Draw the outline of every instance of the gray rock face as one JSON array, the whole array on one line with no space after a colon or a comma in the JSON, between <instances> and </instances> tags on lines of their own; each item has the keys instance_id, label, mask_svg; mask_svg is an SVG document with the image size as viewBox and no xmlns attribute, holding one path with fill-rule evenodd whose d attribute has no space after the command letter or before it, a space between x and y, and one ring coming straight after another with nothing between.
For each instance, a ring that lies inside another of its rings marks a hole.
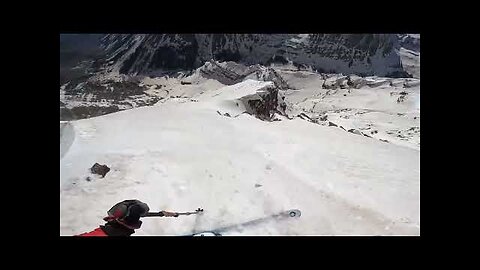
<instances>
[{"instance_id":1,"label":"gray rock face","mask_svg":"<svg viewBox=\"0 0 480 270\"><path fill-rule=\"evenodd\" d=\"M201 76L205 78L217 80L223 84L230 85L238 83L246 79L251 79L263 81L272 81L276 87L282 90L288 89L289 87L285 80L272 68L266 67L259 65L246 66L235 62L227 62L219 63L215 61L207 61L199 70Z\"/></svg>"},{"instance_id":2,"label":"gray rock face","mask_svg":"<svg viewBox=\"0 0 480 270\"><path fill-rule=\"evenodd\" d=\"M326 72L350 74L388 76L396 77L407 75L404 71L397 51L399 47L399 39L397 35L391 34L311 34L305 35L289 34L151 34L135 35L111 34L102 38L102 45L107 54L104 64L105 71L117 70L121 74L146 74L155 70L193 69L201 66L207 61L213 59L219 61L233 61L248 65L261 64L266 65L273 62L286 63L290 61L297 65L310 66L317 70Z\"/></svg>"},{"instance_id":3,"label":"gray rock face","mask_svg":"<svg viewBox=\"0 0 480 270\"><path fill-rule=\"evenodd\" d=\"M100 38L104 35L94 34L60 34L60 85L62 85L69 81L77 79L85 80L91 68L91 65L95 59L99 58L104 54L100 47Z\"/></svg>"},{"instance_id":4,"label":"gray rock face","mask_svg":"<svg viewBox=\"0 0 480 270\"><path fill-rule=\"evenodd\" d=\"M257 91L257 94L241 98L240 101L242 101L244 105L247 110L246 112L256 117L261 120L268 121L274 121L275 115L277 113L286 116L285 111L286 106L284 100L280 97L283 96L279 93L279 89L275 86L267 86L261 91Z\"/></svg>"},{"instance_id":5,"label":"gray rock face","mask_svg":"<svg viewBox=\"0 0 480 270\"><path fill-rule=\"evenodd\" d=\"M400 46L406 49L417 52L420 52L420 35L412 34L400 34L399 36L399 40Z\"/></svg>"}]
</instances>

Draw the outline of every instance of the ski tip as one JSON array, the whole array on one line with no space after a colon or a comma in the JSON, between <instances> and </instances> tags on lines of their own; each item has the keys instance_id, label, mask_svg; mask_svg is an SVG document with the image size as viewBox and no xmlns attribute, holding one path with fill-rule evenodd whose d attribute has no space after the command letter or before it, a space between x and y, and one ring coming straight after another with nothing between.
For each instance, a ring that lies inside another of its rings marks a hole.
<instances>
[{"instance_id":1,"label":"ski tip","mask_svg":"<svg viewBox=\"0 0 480 270\"><path fill-rule=\"evenodd\" d=\"M203 231L199 232L193 232L190 234L185 235L181 235L181 236L190 237L196 237L201 236L199 237L206 236L223 236L222 234L215 231Z\"/></svg>"},{"instance_id":2,"label":"ski tip","mask_svg":"<svg viewBox=\"0 0 480 270\"><path fill-rule=\"evenodd\" d=\"M206 231L204 232L196 233L191 236L196 237L201 236L199 237L206 236L222 236L221 234L213 231Z\"/></svg>"}]
</instances>

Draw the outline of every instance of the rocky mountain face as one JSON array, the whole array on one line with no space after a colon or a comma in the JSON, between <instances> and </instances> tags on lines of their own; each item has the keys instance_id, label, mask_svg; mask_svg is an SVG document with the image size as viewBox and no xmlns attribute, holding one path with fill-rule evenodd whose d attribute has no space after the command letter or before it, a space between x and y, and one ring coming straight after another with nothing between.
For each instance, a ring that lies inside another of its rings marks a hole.
<instances>
[{"instance_id":1,"label":"rocky mountain face","mask_svg":"<svg viewBox=\"0 0 480 270\"><path fill-rule=\"evenodd\" d=\"M400 34L399 36L398 34L400 46L406 49L416 52L420 52L420 35L418 34Z\"/></svg>"},{"instance_id":2,"label":"rocky mountain face","mask_svg":"<svg viewBox=\"0 0 480 270\"><path fill-rule=\"evenodd\" d=\"M105 36L102 40L102 45L106 52L107 56L104 61L104 72L117 72L121 74L147 74L160 70L190 70L199 67L211 59L219 61L233 61L247 65L258 64L267 65L273 62L286 63L290 61L297 65L309 66L321 72L355 74L364 76L373 75L395 77L403 77L408 76L403 69L399 55L395 49L399 49L398 37L393 34L273 34L269 35L261 34L153 34L135 35L114 34Z\"/></svg>"},{"instance_id":3,"label":"rocky mountain face","mask_svg":"<svg viewBox=\"0 0 480 270\"><path fill-rule=\"evenodd\" d=\"M420 34L398 34L399 42L401 47L399 52L404 70L408 73L414 78L420 78Z\"/></svg>"},{"instance_id":4,"label":"rocky mountain face","mask_svg":"<svg viewBox=\"0 0 480 270\"><path fill-rule=\"evenodd\" d=\"M252 79L262 81L272 81L277 88L283 90L290 88L283 78L272 68L263 66L258 64L249 66L242 65L232 61L220 63L215 61L208 61L203 66L198 69L200 76L207 79L214 79L225 85L230 85L238 83L246 79Z\"/></svg>"},{"instance_id":5,"label":"rocky mountain face","mask_svg":"<svg viewBox=\"0 0 480 270\"><path fill-rule=\"evenodd\" d=\"M100 46L100 40L103 35L95 34L62 34L60 37L60 86L72 80L79 80L83 81L87 79L89 74L94 72L99 68L92 65L97 61L101 59L104 53Z\"/></svg>"}]
</instances>

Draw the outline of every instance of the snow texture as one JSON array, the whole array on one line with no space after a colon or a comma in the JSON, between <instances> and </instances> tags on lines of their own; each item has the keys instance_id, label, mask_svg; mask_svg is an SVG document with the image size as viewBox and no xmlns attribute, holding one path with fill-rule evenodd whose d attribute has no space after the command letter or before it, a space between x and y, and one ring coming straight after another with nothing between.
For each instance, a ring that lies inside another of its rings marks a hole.
<instances>
[{"instance_id":1,"label":"snow texture","mask_svg":"<svg viewBox=\"0 0 480 270\"><path fill-rule=\"evenodd\" d=\"M155 80L161 80L167 86L159 90L166 98L154 105L61 124L60 195L60 235L73 235L92 230L102 223L107 210L117 202L127 199L138 199L148 204L151 210L191 211L199 207L205 209L204 214L172 218L144 218L142 227L133 235L180 235L243 223L293 208L302 210L301 218L267 222L222 233L226 235L420 235L420 205L419 146L408 141L389 144L379 140L385 138L392 129L407 129L413 125L419 136L419 80L410 79L414 87L402 88L406 79L392 82L392 86L381 78L369 78L374 86L368 86L367 79L359 78L366 84L358 89L326 89L322 87L322 75L305 71L294 72L278 68L278 71L294 89L283 91L289 104L288 111L291 116L301 112L309 113L313 117L326 113L330 121L365 132L362 128L373 124L379 131L377 139L350 133L340 128L317 124L294 117L290 120L278 115L280 121L266 122L242 112L243 108L235 105L238 99L254 95L273 83L248 79L230 86L224 86L216 81L199 78L193 85L178 85L179 79L144 79L144 85L155 84ZM108 165L112 169L103 179L90 174L88 170L95 162ZM397 102L401 92L407 92L402 102ZM237 117L225 117L224 112L230 112Z\"/></svg>"}]
</instances>

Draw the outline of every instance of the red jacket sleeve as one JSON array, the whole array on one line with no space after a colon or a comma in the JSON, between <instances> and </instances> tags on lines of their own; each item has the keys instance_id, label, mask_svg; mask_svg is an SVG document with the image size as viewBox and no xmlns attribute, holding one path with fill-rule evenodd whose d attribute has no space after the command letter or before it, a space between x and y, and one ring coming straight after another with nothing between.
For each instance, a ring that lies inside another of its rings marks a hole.
<instances>
[{"instance_id":1,"label":"red jacket sleeve","mask_svg":"<svg viewBox=\"0 0 480 270\"><path fill-rule=\"evenodd\" d=\"M100 227L90 232L84 233L77 236L88 236L86 237L93 236L108 236Z\"/></svg>"}]
</instances>

